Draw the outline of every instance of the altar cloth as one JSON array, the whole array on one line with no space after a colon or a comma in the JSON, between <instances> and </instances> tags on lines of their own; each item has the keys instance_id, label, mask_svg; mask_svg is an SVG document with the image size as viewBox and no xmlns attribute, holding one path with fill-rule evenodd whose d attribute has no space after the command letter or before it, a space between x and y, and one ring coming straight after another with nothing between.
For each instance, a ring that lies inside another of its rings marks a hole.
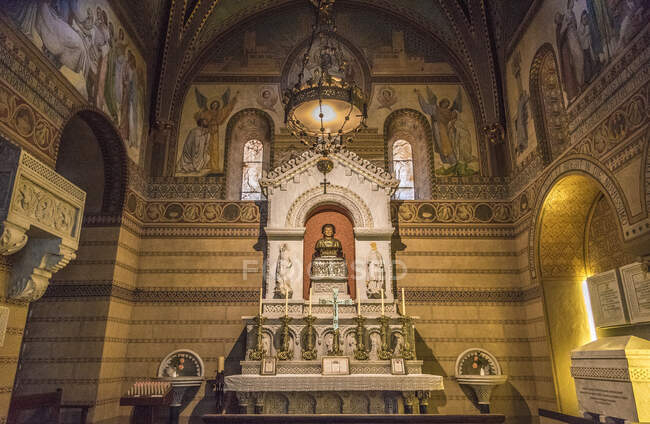
<instances>
[{"instance_id":1,"label":"altar cloth","mask_svg":"<svg viewBox=\"0 0 650 424\"><path fill-rule=\"evenodd\" d=\"M443 377L435 375L421 374L399 375L355 374L350 375L292 374L278 374L273 376L253 375L233 375L225 378L225 390L237 392L296 392L319 391L431 391L444 390L443 383Z\"/></svg>"}]
</instances>

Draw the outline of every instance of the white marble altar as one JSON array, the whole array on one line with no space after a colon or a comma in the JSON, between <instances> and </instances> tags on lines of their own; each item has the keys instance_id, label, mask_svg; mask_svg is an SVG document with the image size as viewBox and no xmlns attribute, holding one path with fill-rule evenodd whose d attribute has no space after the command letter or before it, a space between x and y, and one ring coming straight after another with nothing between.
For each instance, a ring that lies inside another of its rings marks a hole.
<instances>
[{"instance_id":1,"label":"white marble altar","mask_svg":"<svg viewBox=\"0 0 650 424\"><path fill-rule=\"evenodd\" d=\"M394 290L391 257L391 237L394 231L390 218L390 198L398 182L394 177L349 151L329 155L334 167L326 177L330 184L324 191L323 176L316 167L318 155L308 151L264 176L260 182L268 201L268 220L266 228L268 262L260 316L243 317L247 332L246 359L241 362L242 374L225 377L225 389L235 392L244 412L271 413L394 413L417 410L414 405L426 405L431 391L443 390L443 377L422 373L422 361L416 360L413 326L418 317L404 317L398 309ZM358 262L354 264L357 299L352 300L348 291L345 260L341 254L315 255L313 267L303 263L305 224L313 210L333 206L347 211L354 224L354 248ZM321 358L333 355L350 358L350 375L322 376ZM260 375L261 359L272 355L277 359L275 375ZM311 300L303 298L303 269L310 266ZM405 359L406 375L392 375L391 358ZM335 295L339 299L335 309L331 303Z\"/></svg>"}]
</instances>

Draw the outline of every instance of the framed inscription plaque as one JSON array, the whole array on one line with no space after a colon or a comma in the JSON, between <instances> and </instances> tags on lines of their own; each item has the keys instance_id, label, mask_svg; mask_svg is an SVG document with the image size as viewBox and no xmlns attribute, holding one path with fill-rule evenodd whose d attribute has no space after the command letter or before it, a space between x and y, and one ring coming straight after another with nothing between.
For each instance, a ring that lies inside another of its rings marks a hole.
<instances>
[{"instance_id":1,"label":"framed inscription plaque","mask_svg":"<svg viewBox=\"0 0 650 424\"><path fill-rule=\"evenodd\" d=\"M349 365L349 357L333 356L328 357L322 357L322 375L346 375L350 374Z\"/></svg>"},{"instance_id":2,"label":"framed inscription plaque","mask_svg":"<svg viewBox=\"0 0 650 424\"><path fill-rule=\"evenodd\" d=\"M597 327L606 327L626 324L627 322L621 290L619 276L616 269L597 274L587 279L594 322Z\"/></svg>"},{"instance_id":3,"label":"framed inscription plaque","mask_svg":"<svg viewBox=\"0 0 650 424\"><path fill-rule=\"evenodd\" d=\"M627 305L630 316L631 323L650 322L650 273L646 273L643 269L641 263L634 263L620 268L621 277Z\"/></svg>"}]
</instances>

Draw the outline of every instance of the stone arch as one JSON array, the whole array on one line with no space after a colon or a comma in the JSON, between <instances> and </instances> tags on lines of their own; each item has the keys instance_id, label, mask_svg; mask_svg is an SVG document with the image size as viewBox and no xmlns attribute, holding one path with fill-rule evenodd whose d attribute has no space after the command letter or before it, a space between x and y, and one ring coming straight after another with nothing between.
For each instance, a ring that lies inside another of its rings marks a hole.
<instances>
[{"instance_id":1,"label":"stone arch","mask_svg":"<svg viewBox=\"0 0 650 424\"><path fill-rule=\"evenodd\" d=\"M224 173L226 177L226 200L240 200L242 180L242 156L245 143L253 138L262 142L264 147L263 158L263 167L265 171L271 169L271 165L274 134L274 122L267 112L254 108L247 108L239 111L230 118L226 128L224 158Z\"/></svg>"},{"instance_id":2,"label":"stone arch","mask_svg":"<svg viewBox=\"0 0 650 424\"><path fill-rule=\"evenodd\" d=\"M553 48L550 43L546 43L539 48L532 61L529 78L529 89L531 101L531 106L539 151L545 164L549 164L559 156L569 145L569 138L567 132L567 120L556 56Z\"/></svg>"},{"instance_id":3,"label":"stone arch","mask_svg":"<svg viewBox=\"0 0 650 424\"><path fill-rule=\"evenodd\" d=\"M296 393L293 398L291 403L292 411L289 413L296 414L315 414L315 409L316 401L314 397L307 393Z\"/></svg>"},{"instance_id":4,"label":"stone arch","mask_svg":"<svg viewBox=\"0 0 650 424\"><path fill-rule=\"evenodd\" d=\"M67 119L56 143L58 147L57 165L63 156L67 155L65 142L62 138L66 127L76 119L81 119L91 129L97 140L103 161L104 169L104 190L100 216L121 216L124 204L128 179L127 154L123 141L117 129L107 115L95 108L81 108L75 110Z\"/></svg>"},{"instance_id":5,"label":"stone arch","mask_svg":"<svg viewBox=\"0 0 650 424\"><path fill-rule=\"evenodd\" d=\"M318 187L313 188L305 192L296 199L289 209L285 223L287 227L303 227L311 212L316 208L322 205L332 204L341 206L349 212L355 227L372 227L374 222L370 209L365 202L357 195L345 187L334 185L329 187L327 194L322 193L322 189Z\"/></svg>"},{"instance_id":6,"label":"stone arch","mask_svg":"<svg viewBox=\"0 0 650 424\"><path fill-rule=\"evenodd\" d=\"M413 155L415 195L416 199L424 199L431 198L432 185L435 178L434 173L434 157L431 126L427 118L421 113L413 109L403 108L393 112L384 120L384 147L385 169L393 171L392 160L393 143L400 139L408 141L412 147Z\"/></svg>"},{"instance_id":7,"label":"stone arch","mask_svg":"<svg viewBox=\"0 0 650 424\"><path fill-rule=\"evenodd\" d=\"M350 409L349 413L354 414L370 414L370 399L366 394L354 392L350 396Z\"/></svg>"},{"instance_id":8,"label":"stone arch","mask_svg":"<svg viewBox=\"0 0 650 424\"><path fill-rule=\"evenodd\" d=\"M595 163L583 157L572 157L559 163L546 175L538 191L540 195L536 201L529 237L529 256L531 275L541 288L544 317L547 329L552 371L558 403L562 413L577 414L578 408L574 385L570 370L570 350L591 341L586 307L582 293L584 280L595 271L590 265L589 235L593 233L591 226L594 215L598 214L600 220L610 220L599 225L616 229L608 235L618 238L618 253L612 261L606 262L606 266L617 267L630 262L630 258L622 252L622 225L628 221L619 189L609 175Z\"/></svg>"},{"instance_id":9,"label":"stone arch","mask_svg":"<svg viewBox=\"0 0 650 424\"><path fill-rule=\"evenodd\" d=\"M535 202L533 220L530 227L528 244L529 260L529 266L532 281L538 280L539 267L535 260L539 242L537 232L542 213L544 202L549 193L556 183L564 176L574 173L586 175L596 181L615 212L618 223L618 228L623 240L627 238L623 230L629 223L630 212L621 189L612 175L600 165L587 156L573 156L558 163L547 172L537 192L540 193Z\"/></svg>"},{"instance_id":10,"label":"stone arch","mask_svg":"<svg viewBox=\"0 0 650 424\"><path fill-rule=\"evenodd\" d=\"M264 413L271 414L283 415L288 413L289 406L289 402L288 398L284 395L280 393L269 392L265 396L264 401Z\"/></svg>"},{"instance_id":11,"label":"stone arch","mask_svg":"<svg viewBox=\"0 0 650 424\"><path fill-rule=\"evenodd\" d=\"M316 414L341 414L343 402L340 396L334 393L330 392L325 392L320 396L318 397L316 407Z\"/></svg>"}]
</instances>

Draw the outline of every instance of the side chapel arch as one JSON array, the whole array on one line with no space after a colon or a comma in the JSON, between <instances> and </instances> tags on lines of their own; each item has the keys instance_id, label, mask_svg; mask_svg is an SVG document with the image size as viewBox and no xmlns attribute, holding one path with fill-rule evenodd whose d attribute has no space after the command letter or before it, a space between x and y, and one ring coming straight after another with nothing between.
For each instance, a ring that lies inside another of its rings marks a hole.
<instances>
[{"instance_id":1,"label":"side chapel arch","mask_svg":"<svg viewBox=\"0 0 650 424\"><path fill-rule=\"evenodd\" d=\"M271 163L274 132L274 126L273 119L264 111L253 108L247 108L236 113L229 119L226 130L225 143L225 159L224 170L226 177L226 200L241 200L242 172L244 145L251 140L259 140L263 146L262 170L267 170L271 168Z\"/></svg>"},{"instance_id":2,"label":"side chapel arch","mask_svg":"<svg viewBox=\"0 0 650 424\"><path fill-rule=\"evenodd\" d=\"M529 78L529 87L534 125L537 138L538 148L545 164L549 164L559 156L568 146L568 136L566 126L566 113L557 62L554 50L550 43L546 43L539 48L532 61Z\"/></svg>"},{"instance_id":3,"label":"side chapel arch","mask_svg":"<svg viewBox=\"0 0 650 424\"><path fill-rule=\"evenodd\" d=\"M622 199L619 188L614 185L610 177L596 164L584 158L571 158L560 163L547 174L541 186L529 235L529 263L532 280L537 282L541 288L543 310L548 339L553 379L559 408L563 413L578 414L578 407L574 383L571 374L570 351L590 341L587 313L582 294L582 283L591 274L602 271L631 262L632 258L623 252L622 224L628 221L625 212L621 211ZM590 237L608 238L612 245L605 248L590 243ZM615 256L613 260L603 261L602 256ZM608 229L606 235L601 234L604 228Z\"/></svg>"},{"instance_id":4,"label":"side chapel arch","mask_svg":"<svg viewBox=\"0 0 650 424\"><path fill-rule=\"evenodd\" d=\"M64 139L66 128L76 119L82 120L91 130L97 141L103 162L104 179L103 184L103 193L101 205L101 210L97 215L110 216L116 216L122 213L125 199L128 176L127 163L128 159L122 138L110 119L101 111L94 109L83 108L74 111L68 118L56 143L58 150L56 171L67 177L71 174L63 167L63 162L67 156L75 154L75 147ZM77 181L72 180L76 185L84 182Z\"/></svg>"},{"instance_id":5,"label":"side chapel arch","mask_svg":"<svg viewBox=\"0 0 650 424\"><path fill-rule=\"evenodd\" d=\"M431 191L434 178L433 170L434 157L433 152L431 127L426 117L416 110L404 108L392 112L386 119L384 125L384 145L385 167L393 172L393 144L398 140L404 140L410 143L412 149L414 176L415 199L424 199L431 198Z\"/></svg>"}]
</instances>

